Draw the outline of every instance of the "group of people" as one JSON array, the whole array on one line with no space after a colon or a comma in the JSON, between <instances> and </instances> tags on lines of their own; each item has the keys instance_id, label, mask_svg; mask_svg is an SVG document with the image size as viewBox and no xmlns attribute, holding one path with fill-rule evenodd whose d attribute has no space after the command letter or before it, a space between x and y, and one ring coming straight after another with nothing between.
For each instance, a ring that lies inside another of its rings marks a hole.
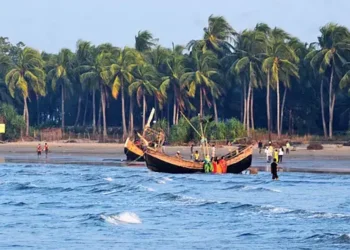
<instances>
[{"instance_id":1,"label":"group of people","mask_svg":"<svg viewBox=\"0 0 350 250\"><path fill-rule=\"evenodd\" d=\"M285 152L283 146L276 148L273 147L271 141L269 141L269 145L265 147L265 151L266 159L267 163L271 163L273 159L276 159L277 164L278 163L282 163L284 154ZM263 145L261 141L258 142L259 154L261 154L263 147ZM289 154L290 150L290 144L288 141L286 144L286 154Z\"/></svg>"},{"instance_id":2,"label":"group of people","mask_svg":"<svg viewBox=\"0 0 350 250\"><path fill-rule=\"evenodd\" d=\"M49 148L47 143L46 142L43 148L42 147L40 143L39 143L37 147L37 152L38 158L41 154L43 150L47 157L48 151L49 153Z\"/></svg>"}]
</instances>

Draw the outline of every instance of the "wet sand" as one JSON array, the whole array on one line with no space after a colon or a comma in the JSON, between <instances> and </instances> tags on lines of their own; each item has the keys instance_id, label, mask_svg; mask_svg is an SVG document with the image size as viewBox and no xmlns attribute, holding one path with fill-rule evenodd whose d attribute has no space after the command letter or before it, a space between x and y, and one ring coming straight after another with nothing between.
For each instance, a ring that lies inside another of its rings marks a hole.
<instances>
[{"instance_id":1,"label":"wet sand","mask_svg":"<svg viewBox=\"0 0 350 250\"><path fill-rule=\"evenodd\" d=\"M124 148L124 144L86 143L69 143L59 142L49 143L50 154L46 158L44 153L39 159L36 154L36 147L39 142L18 142L12 143L0 144L0 162L26 163L61 164L85 164L98 165L121 166L136 166L143 167L145 163L135 163L137 162L128 163L125 161ZM325 173L345 173L350 174L350 147L339 147L335 145L324 145L324 150L306 150L306 145L301 145L288 155L284 155L284 162L279 164L283 169L284 172L302 172ZM258 154L258 149L254 149L253 161L252 166L257 168L261 171L269 171L269 165L266 161L265 154ZM165 152L170 155L175 155L176 151L180 151L183 157L189 159L190 157L190 148L177 146L165 146ZM225 154L237 148L233 147L224 146L216 149L217 155ZM199 150L198 146L193 150Z\"/></svg>"}]
</instances>

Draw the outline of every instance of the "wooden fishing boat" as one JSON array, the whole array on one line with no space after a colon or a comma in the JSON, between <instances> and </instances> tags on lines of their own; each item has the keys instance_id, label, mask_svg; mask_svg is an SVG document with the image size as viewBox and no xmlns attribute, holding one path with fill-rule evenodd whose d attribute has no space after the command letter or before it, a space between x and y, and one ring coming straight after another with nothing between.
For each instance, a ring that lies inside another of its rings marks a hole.
<instances>
[{"instance_id":1,"label":"wooden fishing boat","mask_svg":"<svg viewBox=\"0 0 350 250\"><path fill-rule=\"evenodd\" d=\"M148 148L144 155L147 167L151 170L156 172L175 173L185 174L186 173L193 173L204 172L203 166L203 162L195 162L178 158L174 156L170 156L160 152ZM252 158L252 152L253 154L252 146L248 146L241 150L233 151L228 154L223 156L227 163L227 173L231 173L238 174L247 169L251 166Z\"/></svg>"},{"instance_id":2,"label":"wooden fishing boat","mask_svg":"<svg viewBox=\"0 0 350 250\"><path fill-rule=\"evenodd\" d=\"M127 158L127 161L138 161L140 162L145 161L144 157L144 153L142 149L136 145L135 144L130 138L127 138L127 139L124 145L124 152Z\"/></svg>"},{"instance_id":3,"label":"wooden fishing boat","mask_svg":"<svg viewBox=\"0 0 350 250\"><path fill-rule=\"evenodd\" d=\"M144 155L147 167L149 169L156 172L175 173L180 173L178 174L187 173L194 173L203 172L203 163L199 162L195 162L178 158L176 157L167 155L164 153L156 151L157 150L148 149Z\"/></svg>"},{"instance_id":4,"label":"wooden fishing boat","mask_svg":"<svg viewBox=\"0 0 350 250\"><path fill-rule=\"evenodd\" d=\"M253 147L252 145L251 145L239 150L231 152L228 154L223 156L223 157L226 161L227 165L227 173L231 173L238 174L247 169L251 166L252 161Z\"/></svg>"}]
</instances>

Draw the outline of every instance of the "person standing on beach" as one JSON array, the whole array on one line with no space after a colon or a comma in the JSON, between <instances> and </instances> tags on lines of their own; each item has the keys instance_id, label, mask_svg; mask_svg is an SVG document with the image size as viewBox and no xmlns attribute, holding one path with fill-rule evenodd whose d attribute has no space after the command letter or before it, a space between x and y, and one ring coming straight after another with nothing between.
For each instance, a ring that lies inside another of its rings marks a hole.
<instances>
[{"instance_id":1,"label":"person standing on beach","mask_svg":"<svg viewBox=\"0 0 350 250\"><path fill-rule=\"evenodd\" d=\"M280 147L278 157L278 163L282 163L284 152L284 151L283 147Z\"/></svg>"},{"instance_id":2,"label":"person standing on beach","mask_svg":"<svg viewBox=\"0 0 350 250\"><path fill-rule=\"evenodd\" d=\"M261 154L262 149L263 145L261 141L262 140L259 140L258 145L259 150L259 154Z\"/></svg>"},{"instance_id":3,"label":"person standing on beach","mask_svg":"<svg viewBox=\"0 0 350 250\"><path fill-rule=\"evenodd\" d=\"M41 155L42 149L40 142L37 147L37 153L38 157Z\"/></svg>"},{"instance_id":4,"label":"person standing on beach","mask_svg":"<svg viewBox=\"0 0 350 250\"><path fill-rule=\"evenodd\" d=\"M276 159L277 164L278 162L279 157L279 153L278 149L275 149L274 155L273 158Z\"/></svg>"},{"instance_id":5,"label":"person standing on beach","mask_svg":"<svg viewBox=\"0 0 350 250\"><path fill-rule=\"evenodd\" d=\"M271 164L271 168L272 180L278 180L278 177L277 172L278 166L276 160L277 159L273 159L273 162Z\"/></svg>"},{"instance_id":6,"label":"person standing on beach","mask_svg":"<svg viewBox=\"0 0 350 250\"><path fill-rule=\"evenodd\" d=\"M213 144L212 147L212 160L215 158L216 152L215 144Z\"/></svg>"},{"instance_id":7,"label":"person standing on beach","mask_svg":"<svg viewBox=\"0 0 350 250\"><path fill-rule=\"evenodd\" d=\"M290 149L290 145L289 141L287 141L286 146L286 154L289 154Z\"/></svg>"},{"instance_id":8,"label":"person standing on beach","mask_svg":"<svg viewBox=\"0 0 350 250\"><path fill-rule=\"evenodd\" d=\"M191 156L190 155L192 161L193 157L193 152L194 144L191 144L190 150Z\"/></svg>"}]
</instances>

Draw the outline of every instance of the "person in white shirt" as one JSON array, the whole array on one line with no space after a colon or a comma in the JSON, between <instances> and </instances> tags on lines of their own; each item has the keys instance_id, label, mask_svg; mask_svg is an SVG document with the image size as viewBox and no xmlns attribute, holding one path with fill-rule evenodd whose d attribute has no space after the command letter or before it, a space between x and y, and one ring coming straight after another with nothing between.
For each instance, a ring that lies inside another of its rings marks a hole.
<instances>
[{"instance_id":1,"label":"person in white shirt","mask_svg":"<svg viewBox=\"0 0 350 250\"><path fill-rule=\"evenodd\" d=\"M266 147L265 149L266 159L267 163L270 163L272 158L272 151L268 148L270 147Z\"/></svg>"},{"instance_id":2,"label":"person in white shirt","mask_svg":"<svg viewBox=\"0 0 350 250\"><path fill-rule=\"evenodd\" d=\"M215 158L216 152L215 144L213 144L212 147L212 160Z\"/></svg>"},{"instance_id":3,"label":"person in white shirt","mask_svg":"<svg viewBox=\"0 0 350 250\"><path fill-rule=\"evenodd\" d=\"M283 147L280 147L278 157L278 162L281 163L282 163L284 152L284 151Z\"/></svg>"}]
</instances>

